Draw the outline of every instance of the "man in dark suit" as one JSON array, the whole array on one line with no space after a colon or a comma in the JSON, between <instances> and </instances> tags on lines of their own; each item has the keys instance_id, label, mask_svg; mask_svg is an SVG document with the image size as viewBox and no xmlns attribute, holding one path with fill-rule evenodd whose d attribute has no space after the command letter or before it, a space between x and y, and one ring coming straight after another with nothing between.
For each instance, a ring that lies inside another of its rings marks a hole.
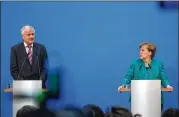
<instances>
[{"instance_id":1,"label":"man in dark suit","mask_svg":"<svg viewBox=\"0 0 179 117\"><path fill-rule=\"evenodd\" d=\"M41 44L34 42L35 36L35 31L33 27L31 26L23 26L21 30L22 40L24 41L11 47L10 67L11 74L14 80L42 80L42 87L44 88L46 87L45 84L47 77L47 66L48 58L46 48Z\"/></svg>"}]
</instances>

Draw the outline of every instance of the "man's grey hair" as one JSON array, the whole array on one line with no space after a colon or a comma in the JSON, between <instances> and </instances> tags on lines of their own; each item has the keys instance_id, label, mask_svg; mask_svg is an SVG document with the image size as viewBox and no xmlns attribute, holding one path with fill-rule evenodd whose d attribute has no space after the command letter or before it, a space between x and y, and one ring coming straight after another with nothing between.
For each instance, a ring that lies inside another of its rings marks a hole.
<instances>
[{"instance_id":1,"label":"man's grey hair","mask_svg":"<svg viewBox=\"0 0 179 117\"><path fill-rule=\"evenodd\" d=\"M21 30L21 35L23 35L24 31L27 30L33 30L34 34L35 33L35 29L31 26L30 25L26 25L22 27Z\"/></svg>"}]
</instances>

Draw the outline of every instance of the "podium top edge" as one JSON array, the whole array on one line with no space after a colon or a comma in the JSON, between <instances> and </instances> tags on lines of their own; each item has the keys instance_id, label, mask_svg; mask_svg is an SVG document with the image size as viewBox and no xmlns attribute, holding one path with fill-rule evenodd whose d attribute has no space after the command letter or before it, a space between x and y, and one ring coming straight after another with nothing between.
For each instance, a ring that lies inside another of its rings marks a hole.
<instances>
[{"instance_id":1,"label":"podium top edge","mask_svg":"<svg viewBox=\"0 0 179 117\"><path fill-rule=\"evenodd\" d=\"M13 89L11 88L8 88L4 89L4 92L8 93L9 92L13 92ZM47 89L42 89L42 92L47 92Z\"/></svg>"},{"instance_id":2,"label":"podium top edge","mask_svg":"<svg viewBox=\"0 0 179 117\"><path fill-rule=\"evenodd\" d=\"M129 88L121 88L121 90L119 91L124 92L131 92L131 89ZM161 88L161 91L164 92L169 92L172 91L168 88Z\"/></svg>"}]
</instances>

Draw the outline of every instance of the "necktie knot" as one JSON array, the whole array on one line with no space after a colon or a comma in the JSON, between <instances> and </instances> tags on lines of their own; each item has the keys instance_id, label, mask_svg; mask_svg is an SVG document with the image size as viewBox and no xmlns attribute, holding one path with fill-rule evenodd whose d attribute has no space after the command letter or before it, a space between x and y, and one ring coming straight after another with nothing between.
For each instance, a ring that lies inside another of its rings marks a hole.
<instances>
[{"instance_id":1,"label":"necktie knot","mask_svg":"<svg viewBox=\"0 0 179 117\"><path fill-rule=\"evenodd\" d=\"M30 49L33 47L31 45L26 47L28 47Z\"/></svg>"}]
</instances>

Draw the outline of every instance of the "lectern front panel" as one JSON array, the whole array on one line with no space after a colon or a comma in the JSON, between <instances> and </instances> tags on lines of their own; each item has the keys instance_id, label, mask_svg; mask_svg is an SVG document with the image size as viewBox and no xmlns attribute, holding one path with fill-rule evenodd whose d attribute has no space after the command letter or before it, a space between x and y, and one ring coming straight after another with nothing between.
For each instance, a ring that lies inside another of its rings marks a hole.
<instances>
[{"instance_id":1,"label":"lectern front panel","mask_svg":"<svg viewBox=\"0 0 179 117\"><path fill-rule=\"evenodd\" d=\"M137 114L136 113L140 114L144 117L160 117L161 115L161 81L159 80L132 80L131 85L131 109L133 114Z\"/></svg>"},{"instance_id":2,"label":"lectern front panel","mask_svg":"<svg viewBox=\"0 0 179 117\"><path fill-rule=\"evenodd\" d=\"M41 93L42 89L42 82L41 80L33 81L35 80L30 81L32 80L20 80L18 81L13 81L13 117L16 117L16 114L19 109L26 105L35 106L33 107L39 108L39 106L35 99L36 96Z\"/></svg>"}]
</instances>

